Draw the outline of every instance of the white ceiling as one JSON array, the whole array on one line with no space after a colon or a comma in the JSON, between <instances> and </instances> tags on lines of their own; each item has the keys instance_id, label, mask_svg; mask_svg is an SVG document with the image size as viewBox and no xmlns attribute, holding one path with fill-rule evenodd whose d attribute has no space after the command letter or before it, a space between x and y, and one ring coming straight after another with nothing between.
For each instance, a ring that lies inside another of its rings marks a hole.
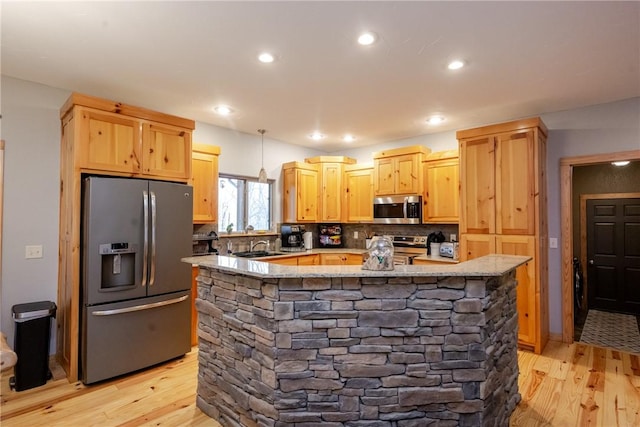
<instances>
[{"instance_id":1,"label":"white ceiling","mask_svg":"<svg viewBox=\"0 0 640 427\"><path fill-rule=\"evenodd\" d=\"M4 75L132 104L256 135L258 128L265 128L269 138L330 151L475 126L640 96L640 2L399 2L339 2L333 1L305 2L185 2L1 2L1 70ZM355 42L362 30L376 31L379 42L364 48ZM221 102L237 110L230 118L219 118L210 109ZM446 64L453 58L463 58L469 65L458 72L447 71ZM261 64L255 58L263 49L275 53L277 62ZM436 127L423 122L434 113L445 115L447 121ZM306 138L315 129L328 135L319 143ZM348 145L339 140L347 131L359 139Z\"/></svg>"}]
</instances>

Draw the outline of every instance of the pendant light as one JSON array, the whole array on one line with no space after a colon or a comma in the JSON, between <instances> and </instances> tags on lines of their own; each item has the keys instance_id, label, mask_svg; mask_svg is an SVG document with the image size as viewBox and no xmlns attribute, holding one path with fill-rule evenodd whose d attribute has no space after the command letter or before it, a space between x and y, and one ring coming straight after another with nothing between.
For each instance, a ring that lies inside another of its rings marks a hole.
<instances>
[{"instance_id":1,"label":"pendant light","mask_svg":"<svg viewBox=\"0 0 640 427\"><path fill-rule=\"evenodd\" d=\"M258 129L258 131L261 135L261 141L262 161L261 166L262 166L258 175L258 182L261 183L267 183L267 174L264 168L264 133L267 131L264 129Z\"/></svg>"}]
</instances>

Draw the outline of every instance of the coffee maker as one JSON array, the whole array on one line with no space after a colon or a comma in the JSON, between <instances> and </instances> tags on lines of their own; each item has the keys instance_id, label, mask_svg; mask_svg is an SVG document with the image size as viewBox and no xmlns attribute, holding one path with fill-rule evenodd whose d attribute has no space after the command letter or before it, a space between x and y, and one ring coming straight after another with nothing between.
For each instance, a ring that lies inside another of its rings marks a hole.
<instances>
[{"instance_id":1,"label":"coffee maker","mask_svg":"<svg viewBox=\"0 0 640 427\"><path fill-rule=\"evenodd\" d=\"M305 251L303 235L305 231L304 225L292 224L282 224L281 227L281 251L288 251L292 252L297 251Z\"/></svg>"}]
</instances>

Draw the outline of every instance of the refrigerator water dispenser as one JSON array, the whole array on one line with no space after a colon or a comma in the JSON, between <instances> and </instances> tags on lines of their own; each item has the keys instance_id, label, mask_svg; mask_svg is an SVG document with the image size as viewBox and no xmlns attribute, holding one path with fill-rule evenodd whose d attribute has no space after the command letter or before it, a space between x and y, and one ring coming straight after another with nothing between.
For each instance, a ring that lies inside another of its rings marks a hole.
<instances>
[{"instance_id":1,"label":"refrigerator water dispenser","mask_svg":"<svg viewBox=\"0 0 640 427\"><path fill-rule=\"evenodd\" d=\"M117 290L118 288L135 286L135 266L136 244L126 243L115 243L101 244L99 248L101 256L101 290Z\"/></svg>"}]
</instances>

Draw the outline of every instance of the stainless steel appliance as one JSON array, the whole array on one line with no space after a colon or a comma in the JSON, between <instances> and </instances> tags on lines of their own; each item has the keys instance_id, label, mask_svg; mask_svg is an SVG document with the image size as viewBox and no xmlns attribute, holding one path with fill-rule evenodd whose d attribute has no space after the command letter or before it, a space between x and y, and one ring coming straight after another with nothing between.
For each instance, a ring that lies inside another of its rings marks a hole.
<instances>
[{"instance_id":1,"label":"stainless steel appliance","mask_svg":"<svg viewBox=\"0 0 640 427\"><path fill-rule=\"evenodd\" d=\"M422 215L422 197L418 195L410 195L408 196L391 196L374 198L373 205L373 209L374 223L393 224L420 224Z\"/></svg>"},{"instance_id":2,"label":"stainless steel appliance","mask_svg":"<svg viewBox=\"0 0 640 427\"><path fill-rule=\"evenodd\" d=\"M290 252L303 251L305 250L303 236L305 229L305 225L289 224L281 224L281 251L286 251Z\"/></svg>"},{"instance_id":3,"label":"stainless steel appliance","mask_svg":"<svg viewBox=\"0 0 640 427\"><path fill-rule=\"evenodd\" d=\"M192 253L192 187L182 184L134 179L102 177L88 177L83 180L82 250L81 254L82 294L80 369L82 381L88 384L144 368L182 355L190 351L191 283L191 266L180 261Z\"/></svg>"},{"instance_id":4,"label":"stainless steel appliance","mask_svg":"<svg viewBox=\"0 0 640 427\"><path fill-rule=\"evenodd\" d=\"M392 240L394 249L393 261L395 265L406 265L413 264L413 259L418 256L426 254L426 246L427 238L424 236L387 236ZM363 262L368 257L368 253L363 254Z\"/></svg>"}]
</instances>

